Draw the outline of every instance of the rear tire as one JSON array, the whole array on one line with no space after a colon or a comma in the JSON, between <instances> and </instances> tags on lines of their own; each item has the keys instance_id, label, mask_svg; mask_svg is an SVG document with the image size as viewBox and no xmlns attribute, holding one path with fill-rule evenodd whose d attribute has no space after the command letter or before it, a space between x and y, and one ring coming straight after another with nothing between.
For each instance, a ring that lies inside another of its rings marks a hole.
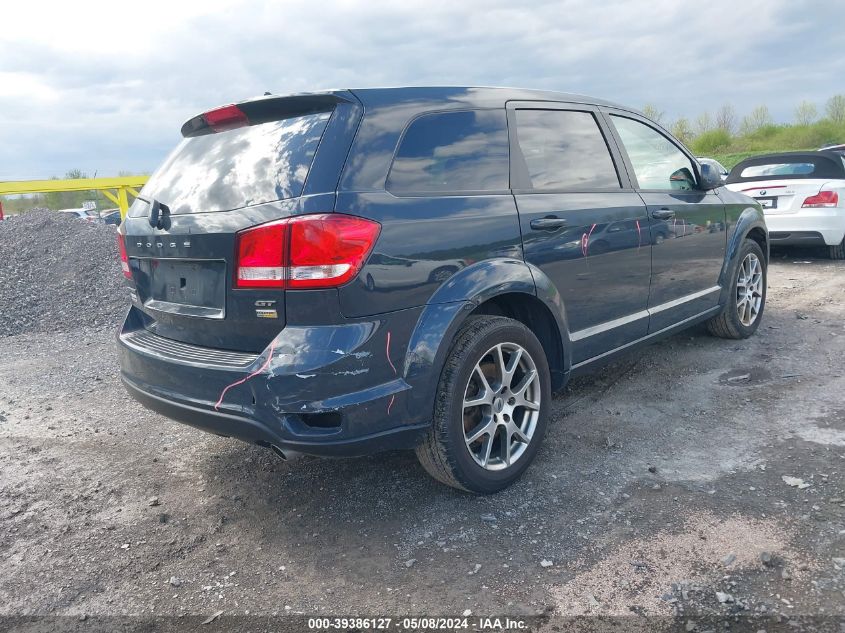
<instances>
[{"instance_id":1,"label":"rear tire","mask_svg":"<svg viewBox=\"0 0 845 633\"><path fill-rule=\"evenodd\" d=\"M845 259L845 237L838 245L832 246L828 246L829 254L830 259L835 260L840 260Z\"/></svg>"},{"instance_id":2,"label":"rear tire","mask_svg":"<svg viewBox=\"0 0 845 633\"><path fill-rule=\"evenodd\" d=\"M456 336L443 369L436 394L433 425L424 440L416 449L417 458L428 473L444 484L476 494L490 494L503 490L519 478L536 456L547 426L551 394L550 372L543 348L533 333L522 323L509 318L494 316L476 316L468 318Z\"/></svg>"},{"instance_id":3,"label":"rear tire","mask_svg":"<svg viewBox=\"0 0 845 633\"><path fill-rule=\"evenodd\" d=\"M754 240L746 239L741 246L736 265L731 275L729 298L719 314L705 323L710 333L718 337L728 339L743 339L752 335L759 326L765 308L767 280L767 265L762 249Z\"/></svg>"}]
</instances>

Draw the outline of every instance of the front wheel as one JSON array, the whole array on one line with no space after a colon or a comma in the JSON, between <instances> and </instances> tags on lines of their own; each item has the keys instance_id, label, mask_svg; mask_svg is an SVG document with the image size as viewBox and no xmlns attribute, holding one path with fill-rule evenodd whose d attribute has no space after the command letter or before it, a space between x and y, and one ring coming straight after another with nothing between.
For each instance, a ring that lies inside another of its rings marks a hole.
<instances>
[{"instance_id":1,"label":"front wheel","mask_svg":"<svg viewBox=\"0 0 845 633\"><path fill-rule=\"evenodd\" d=\"M550 372L543 348L532 332L522 323L505 317L479 316L469 318L456 337L442 372L435 401L433 426L416 452L421 463L428 473L445 484L477 494L495 493L512 484L533 461L546 430L551 393Z\"/></svg>"},{"instance_id":2,"label":"front wheel","mask_svg":"<svg viewBox=\"0 0 845 633\"><path fill-rule=\"evenodd\" d=\"M752 335L758 327L762 317L766 299L767 277L766 260L761 248L754 240L746 239L742 244L735 268L731 277L729 297L721 312L706 323L710 333L721 338L734 339L743 339Z\"/></svg>"}]
</instances>

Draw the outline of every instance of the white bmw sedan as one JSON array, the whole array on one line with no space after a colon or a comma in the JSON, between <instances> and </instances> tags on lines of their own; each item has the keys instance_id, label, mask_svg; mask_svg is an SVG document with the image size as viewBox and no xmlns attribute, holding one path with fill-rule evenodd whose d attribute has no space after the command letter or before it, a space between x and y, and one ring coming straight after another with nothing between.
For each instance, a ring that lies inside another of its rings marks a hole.
<instances>
[{"instance_id":1,"label":"white bmw sedan","mask_svg":"<svg viewBox=\"0 0 845 633\"><path fill-rule=\"evenodd\" d=\"M738 163L731 171L726 182L727 188L754 197L763 206L771 245L826 246L832 259L845 259L845 156L833 151L795 152L757 156Z\"/></svg>"}]
</instances>

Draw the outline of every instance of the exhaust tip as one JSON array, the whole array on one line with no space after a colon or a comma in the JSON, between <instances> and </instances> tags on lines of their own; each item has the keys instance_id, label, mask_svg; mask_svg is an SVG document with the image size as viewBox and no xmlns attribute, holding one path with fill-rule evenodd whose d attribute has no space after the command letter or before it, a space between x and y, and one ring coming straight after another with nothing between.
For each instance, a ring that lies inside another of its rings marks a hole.
<instances>
[{"instance_id":1,"label":"exhaust tip","mask_svg":"<svg viewBox=\"0 0 845 633\"><path fill-rule=\"evenodd\" d=\"M288 457L285 454L278 446L274 445L270 445L271 450L284 461L288 461Z\"/></svg>"}]
</instances>

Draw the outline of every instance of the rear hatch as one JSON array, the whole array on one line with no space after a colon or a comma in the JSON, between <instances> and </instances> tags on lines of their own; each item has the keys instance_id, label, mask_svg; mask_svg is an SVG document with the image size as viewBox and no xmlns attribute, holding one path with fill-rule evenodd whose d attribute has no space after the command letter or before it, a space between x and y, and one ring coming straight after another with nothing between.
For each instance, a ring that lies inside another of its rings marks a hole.
<instances>
[{"instance_id":1,"label":"rear hatch","mask_svg":"<svg viewBox=\"0 0 845 633\"><path fill-rule=\"evenodd\" d=\"M146 329L163 337L205 347L254 352L262 350L285 324L285 292L271 283L246 283L236 280L238 234L254 226L311 211L333 212L335 187L340 167L334 159L317 166L315 157L331 120L346 101L332 94L274 97L220 108L189 120L182 129L184 138L149 180L131 207L122 230L127 260L124 270L134 286L133 299ZM322 173L316 178L323 186L321 192L306 186L313 170L334 171L334 177ZM345 141L334 134L333 143Z\"/></svg>"}]
</instances>

